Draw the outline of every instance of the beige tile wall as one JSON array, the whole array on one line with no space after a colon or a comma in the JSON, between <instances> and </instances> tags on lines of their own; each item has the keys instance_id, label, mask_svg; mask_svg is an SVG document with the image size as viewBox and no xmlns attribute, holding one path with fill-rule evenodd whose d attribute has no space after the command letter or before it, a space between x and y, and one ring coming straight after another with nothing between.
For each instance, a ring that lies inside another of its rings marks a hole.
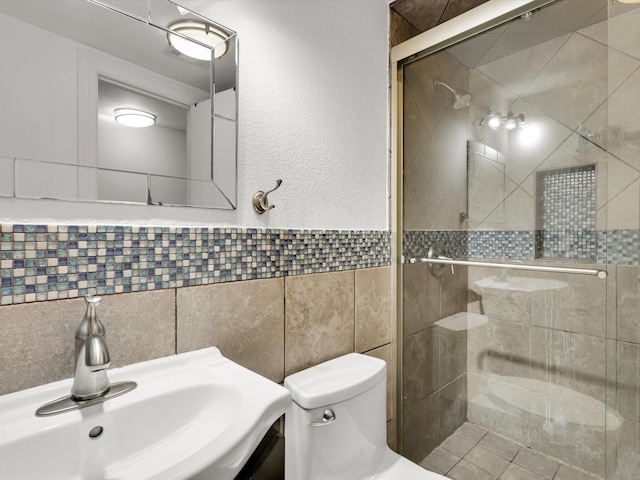
<instances>
[{"instance_id":1,"label":"beige tile wall","mask_svg":"<svg viewBox=\"0 0 640 480\"><path fill-rule=\"evenodd\" d=\"M106 327L113 368L119 366L216 345L226 357L277 382L282 382L285 376L334 357L356 351L384 359L388 365L388 417L390 438L395 438L395 391L396 379L393 343L391 266L363 270L236 282L203 286L104 296L97 313ZM83 299L73 299L0 307L0 395L73 376L74 331L85 311Z\"/></svg>"},{"instance_id":2,"label":"beige tile wall","mask_svg":"<svg viewBox=\"0 0 640 480\"><path fill-rule=\"evenodd\" d=\"M467 268L457 266L453 276L447 268L441 277L432 276L426 263L403 264L403 406L403 454L413 461L420 462L436 447L457 429L467 418L466 404L467 338L466 332L455 332L436 325L437 321L467 309Z\"/></svg>"},{"instance_id":3,"label":"beige tile wall","mask_svg":"<svg viewBox=\"0 0 640 480\"><path fill-rule=\"evenodd\" d=\"M640 311L638 278L640 271L639 267L606 267L610 274L606 281L592 277L554 274L539 284L545 289L536 291L508 290L509 284L515 285L518 276L541 280L544 276L531 272L513 272L503 288L478 288L478 281L495 275L495 271L477 268L469 269L469 311L484 312L489 321L468 332L468 415L470 421L599 476L619 480L630 478L629 473L640 466L640 440L637 429L639 408L640 348L638 340Z\"/></svg>"}]
</instances>

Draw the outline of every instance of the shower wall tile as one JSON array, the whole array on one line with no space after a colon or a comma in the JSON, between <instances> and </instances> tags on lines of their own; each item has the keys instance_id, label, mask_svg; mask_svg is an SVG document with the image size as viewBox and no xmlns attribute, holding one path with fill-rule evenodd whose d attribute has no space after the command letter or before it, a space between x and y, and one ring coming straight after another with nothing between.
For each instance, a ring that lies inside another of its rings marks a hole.
<instances>
[{"instance_id":1,"label":"shower wall tile","mask_svg":"<svg viewBox=\"0 0 640 480\"><path fill-rule=\"evenodd\" d=\"M597 428L586 423L571 423L561 420L562 412L558 412L557 402L548 404L549 409L547 416L535 415L529 415L530 427L530 444L531 448L548 455L558 458L571 465L579 465L581 469L604 479L606 465L605 420L604 408L598 412L592 412L589 418L591 423L600 424ZM553 421L554 417L561 421Z\"/></svg>"},{"instance_id":2,"label":"shower wall tile","mask_svg":"<svg viewBox=\"0 0 640 480\"><path fill-rule=\"evenodd\" d=\"M438 431L439 417L439 394L435 393L421 400L405 410L404 415L404 421L402 430L403 440L403 455L410 460L417 463L421 462L425 457L439 445Z\"/></svg>"},{"instance_id":3,"label":"shower wall tile","mask_svg":"<svg viewBox=\"0 0 640 480\"><path fill-rule=\"evenodd\" d=\"M465 373L467 370L467 334L466 330L453 330L438 326L436 329L436 333L438 341L438 349L439 353L438 360L438 366L439 388L443 387Z\"/></svg>"},{"instance_id":4,"label":"shower wall tile","mask_svg":"<svg viewBox=\"0 0 640 480\"><path fill-rule=\"evenodd\" d=\"M615 334L611 337L622 341L640 343L640 294L639 289L640 269L637 267L625 267L619 266L617 270L616 280L617 284L616 296L617 314L615 318L617 319Z\"/></svg>"},{"instance_id":5,"label":"shower wall tile","mask_svg":"<svg viewBox=\"0 0 640 480\"><path fill-rule=\"evenodd\" d=\"M438 436L440 444L445 440L464 424L467 418L467 383L466 374L463 374L439 390L439 413Z\"/></svg>"},{"instance_id":6,"label":"shower wall tile","mask_svg":"<svg viewBox=\"0 0 640 480\"><path fill-rule=\"evenodd\" d=\"M445 318L460 312L466 311L467 283L467 267L459 266L454 266L454 273L451 273L451 269L448 265L439 279L440 287L440 310L439 319ZM431 277L437 280L436 277Z\"/></svg>"},{"instance_id":7,"label":"shower wall tile","mask_svg":"<svg viewBox=\"0 0 640 480\"><path fill-rule=\"evenodd\" d=\"M616 376L616 385L617 401L616 410L627 422L636 423L640 422L638 410L639 406L639 394L638 390L640 374L640 346L637 344L632 344L624 342L617 342L616 349L616 363L617 367Z\"/></svg>"},{"instance_id":8,"label":"shower wall tile","mask_svg":"<svg viewBox=\"0 0 640 480\"><path fill-rule=\"evenodd\" d=\"M403 360L404 364L403 373L403 395L405 408L409 407L437 391L439 384L439 362L438 333L433 327L419 332L404 339Z\"/></svg>"},{"instance_id":9,"label":"shower wall tile","mask_svg":"<svg viewBox=\"0 0 640 480\"><path fill-rule=\"evenodd\" d=\"M624 54L608 48L600 43L578 34L574 33L557 53L547 64L523 94L525 100L536 105L570 128L575 128L582 124L608 96L609 92L615 90L630 73L637 68L640 62ZM607 64L609 68L601 68Z\"/></svg>"},{"instance_id":10,"label":"shower wall tile","mask_svg":"<svg viewBox=\"0 0 640 480\"><path fill-rule=\"evenodd\" d=\"M440 295L439 288L428 288L428 281L435 281L429 272L427 263L406 263L402 265L403 273L403 286L402 290L403 298L403 333L405 337L409 336L432 326L438 320Z\"/></svg>"},{"instance_id":11,"label":"shower wall tile","mask_svg":"<svg viewBox=\"0 0 640 480\"><path fill-rule=\"evenodd\" d=\"M489 317L488 321L467 331L468 342L467 371L476 373L489 372L496 375L527 378L531 378L530 361L530 347L531 327L527 325L497 320Z\"/></svg>"},{"instance_id":12,"label":"shower wall tile","mask_svg":"<svg viewBox=\"0 0 640 480\"><path fill-rule=\"evenodd\" d=\"M530 377L550 385L563 387L559 392L565 391L568 395L572 392L578 392L598 401L604 408L605 400L607 374L606 369L606 339L599 337L570 333L542 328L532 328L530 342L531 358L531 370ZM548 395L549 402L566 403L564 406L576 411L583 408L583 415L586 419L590 415L589 404L583 405L566 398Z\"/></svg>"},{"instance_id":13,"label":"shower wall tile","mask_svg":"<svg viewBox=\"0 0 640 480\"><path fill-rule=\"evenodd\" d=\"M181 353L212 346L218 347L224 356L276 382L282 382L284 378L284 279L266 279L196 287L177 290L176 306L177 326L177 352Z\"/></svg>"},{"instance_id":14,"label":"shower wall tile","mask_svg":"<svg viewBox=\"0 0 640 480\"><path fill-rule=\"evenodd\" d=\"M605 338L607 331L607 283L595 276L568 274L553 274L533 272L526 274L534 278L547 278L548 288L540 292L536 292L532 302L532 324L549 328L597 336ZM570 266L601 269L605 266L599 265L570 264Z\"/></svg>"},{"instance_id":15,"label":"shower wall tile","mask_svg":"<svg viewBox=\"0 0 640 480\"><path fill-rule=\"evenodd\" d=\"M390 343L392 339L392 267L381 267L380 268L364 269L355 271L355 343L357 352L364 352Z\"/></svg>"},{"instance_id":16,"label":"shower wall tile","mask_svg":"<svg viewBox=\"0 0 640 480\"><path fill-rule=\"evenodd\" d=\"M541 43L533 45L528 48L518 50L514 53L477 67L477 70L516 94L522 93L529 84L537 75L551 58L562 46L566 42L570 35L564 34Z\"/></svg>"},{"instance_id":17,"label":"shower wall tile","mask_svg":"<svg viewBox=\"0 0 640 480\"><path fill-rule=\"evenodd\" d=\"M478 373L468 372L467 376L468 382L468 420L473 423L490 431L514 440L522 445L529 445L529 436L530 420L529 415L523 414L522 406L526 407L530 404L531 390L515 383L504 381L500 376L489 373Z\"/></svg>"},{"instance_id":18,"label":"shower wall tile","mask_svg":"<svg viewBox=\"0 0 640 480\"><path fill-rule=\"evenodd\" d=\"M320 274L291 277L285 279L285 377L308 367L339 356L354 351L354 305L355 301L354 288L354 271Z\"/></svg>"}]
</instances>

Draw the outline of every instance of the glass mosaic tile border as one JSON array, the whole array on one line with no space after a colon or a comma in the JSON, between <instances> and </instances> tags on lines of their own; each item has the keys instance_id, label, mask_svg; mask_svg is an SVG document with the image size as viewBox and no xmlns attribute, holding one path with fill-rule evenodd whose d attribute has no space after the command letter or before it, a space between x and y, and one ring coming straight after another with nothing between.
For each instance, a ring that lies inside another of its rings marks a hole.
<instances>
[{"instance_id":1,"label":"glass mosaic tile border","mask_svg":"<svg viewBox=\"0 0 640 480\"><path fill-rule=\"evenodd\" d=\"M455 258L470 258L504 260L526 260L530 261L534 259L534 243L536 235L536 231L404 231L403 236L403 253L407 258L426 256L429 246L436 241L440 241L444 245L446 254ZM589 238L596 237L596 263L601 264L624 265L633 266L640 265L640 230L634 229L624 230L596 231L594 236L592 231ZM563 258L569 260L575 260L583 250L581 246L577 246L580 252L573 252L570 247ZM463 246L460 242L467 242Z\"/></svg>"},{"instance_id":2,"label":"glass mosaic tile border","mask_svg":"<svg viewBox=\"0 0 640 480\"><path fill-rule=\"evenodd\" d=\"M468 257L468 250L467 246L468 242L468 231L442 231L408 230L403 232L403 253L406 258L411 258L426 257L429 247L437 243L441 244L447 256L455 258L461 258Z\"/></svg>"},{"instance_id":3,"label":"glass mosaic tile border","mask_svg":"<svg viewBox=\"0 0 640 480\"><path fill-rule=\"evenodd\" d=\"M70 298L92 294L102 295L199 285L386 266L391 264L390 231L295 230L199 227L153 227L133 226L2 224L0 234L0 304L4 305Z\"/></svg>"}]
</instances>

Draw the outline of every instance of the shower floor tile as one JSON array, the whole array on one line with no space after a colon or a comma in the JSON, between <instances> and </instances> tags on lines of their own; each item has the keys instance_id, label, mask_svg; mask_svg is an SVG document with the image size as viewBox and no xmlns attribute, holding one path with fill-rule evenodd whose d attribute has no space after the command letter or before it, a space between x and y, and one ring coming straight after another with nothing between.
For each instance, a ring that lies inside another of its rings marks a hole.
<instances>
[{"instance_id":1,"label":"shower floor tile","mask_svg":"<svg viewBox=\"0 0 640 480\"><path fill-rule=\"evenodd\" d=\"M455 480L596 480L598 479L571 466L562 464L555 459L536 451L518 444L506 438L484 429L474 424L467 422L449 437L419 464L425 468Z\"/></svg>"}]
</instances>

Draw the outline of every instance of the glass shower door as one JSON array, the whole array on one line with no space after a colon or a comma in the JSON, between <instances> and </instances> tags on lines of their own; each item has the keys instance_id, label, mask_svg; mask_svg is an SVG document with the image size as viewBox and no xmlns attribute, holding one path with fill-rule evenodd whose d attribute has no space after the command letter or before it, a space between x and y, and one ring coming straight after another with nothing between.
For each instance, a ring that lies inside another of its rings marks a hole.
<instances>
[{"instance_id":1,"label":"glass shower door","mask_svg":"<svg viewBox=\"0 0 640 480\"><path fill-rule=\"evenodd\" d=\"M640 258L640 116L640 44L640 6L604 0L560 0L402 66L403 95L402 318L400 349L402 362L401 431L404 456L452 478L522 478L634 480L640 470L639 416L640 334L638 281ZM461 260L463 265L440 265L420 260L441 256ZM489 263L485 266L465 265L464 261Z\"/></svg>"}]
</instances>

